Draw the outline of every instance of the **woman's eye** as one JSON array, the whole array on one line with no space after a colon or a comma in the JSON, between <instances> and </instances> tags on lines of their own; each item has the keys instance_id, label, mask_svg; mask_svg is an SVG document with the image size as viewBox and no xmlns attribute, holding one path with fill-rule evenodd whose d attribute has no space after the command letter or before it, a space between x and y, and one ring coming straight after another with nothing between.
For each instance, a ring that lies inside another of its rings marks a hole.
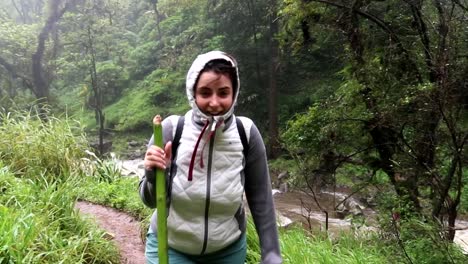
<instances>
[{"instance_id":1,"label":"woman's eye","mask_svg":"<svg viewBox=\"0 0 468 264\"><path fill-rule=\"evenodd\" d=\"M224 90L219 91L218 96L222 97L226 97L230 95L230 91L226 89L222 89Z\"/></svg>"}]
</instances>

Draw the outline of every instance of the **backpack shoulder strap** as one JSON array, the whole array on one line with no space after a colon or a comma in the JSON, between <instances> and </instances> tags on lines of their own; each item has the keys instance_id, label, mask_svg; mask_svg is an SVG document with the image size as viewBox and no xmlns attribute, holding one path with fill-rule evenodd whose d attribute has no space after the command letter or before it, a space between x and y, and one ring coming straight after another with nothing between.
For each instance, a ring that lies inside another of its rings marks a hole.
<instances>
[{"instance_id":1,"label":"backpack shoulder strap","mask_svg":"<svg viewBox=\"0 0 468 264\"><path fill-rule=\"evenodd\" d=\"M184 124L185 116L183 115L179 117L176 129L175 135L172 142L172 159L174 159L175 154L177 150L182 133Z\"/></svg>"},{"instance_id":2,"label":"backpack shoulder strap","mask_svg":"<svg viewBox=\"0 0 468 264\"><path fill-rule=\"evenodd\" d=\"M240 118L236 117L236 122L238 131L243 147L243 153L246 160L247 158L249 148L249 146L245 130L242 122Z\"/></svg>"},{"instance_id":3,"label":"backpack shoulder strap","mask_svg":"<svg viewBox=\"0 0 468 264\"><path fill-rule=\"evenodd\" d=\"M184 115L180 116L179 116L174 137L172 141L172 148L171 146L172 153L171 162L172 162L169 175L168 181L166 182L167 192L167 197L166 199L168 209L171 203L172 189L172 184L174 175L174 171L176 167L174 163L174 161L176 154L180 141L183 130L185 117Z\"/></svg>"}]
</instances>

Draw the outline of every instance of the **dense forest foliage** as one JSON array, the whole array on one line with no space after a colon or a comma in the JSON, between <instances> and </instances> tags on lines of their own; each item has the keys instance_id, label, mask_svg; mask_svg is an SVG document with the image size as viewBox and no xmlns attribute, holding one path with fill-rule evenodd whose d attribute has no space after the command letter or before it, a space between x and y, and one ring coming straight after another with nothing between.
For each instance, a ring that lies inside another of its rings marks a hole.
<instances>
[{"instance_id":1,"label":"dense forest foliage","mask_svg":"<svg viewBox=\"0 0 468 264\"><path fill-rule=\"evenodd\" d=\"M99 135L101 143L108 134L151 133L150 122L155 112L164 116L184 113L188 108L184 85L186 72L196 55L214 49L224 50L234 55L240 64L241 92L236 114L250 116L262 130L271 157L297 161L299 169L290 173L299 179L299 185L321 187L336 183L336 175L349 173L355 190L365 191L366 187L378 185L377 180L383 177L390 188L381 190L379 198L381 209L405 218L431 219L446 227L444 238L453 240L455 220L468 209L467 167L468 113L468 2L464 0L366 0L248 0L236 1L214 0L148 0L144 1L114 0L10 0L0 2L0 103L3 110L38 108L43 120L65 113L81 121L88 129Z\"/></svg>"}]
</instances>

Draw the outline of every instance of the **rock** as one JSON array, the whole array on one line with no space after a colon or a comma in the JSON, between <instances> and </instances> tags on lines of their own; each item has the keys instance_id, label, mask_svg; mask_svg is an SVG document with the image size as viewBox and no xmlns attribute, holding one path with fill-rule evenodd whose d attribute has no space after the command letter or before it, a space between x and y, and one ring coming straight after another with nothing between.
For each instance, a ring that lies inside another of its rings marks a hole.
<instances>
[{"instance_id":1,"label":"rock","mask_svg":"<svg viewBox=\"0 0 468 264\"><path fill-rule=\"evenodd\" d=\"M282 172L278 175L277 180L273 185L280 190L279 191L283 193L288 192L288 187L287 178L289 177L289 173L287 172Z\"/></svg>"},{"instance_id":2,"label":"rock","mask_svg":"<svg viewBox=\"0 0 468 264\"><path fill-rule=\"evenodd\" d=\"M135 151L128 154L128 158L129 160L142 159L144 158L145 152L141 150L137 149L139 150L135 150Z\"/></svg>"},{"instance_id":3,"label":"rock","mask_svg":"<svg viewBox=\"0 0 468 264\"><path fill-rule=\"evenodd\" d=\"M281 194L282 192L280 190L276 189L272 189L272 196L275 196L277 194Z\"/></svg>"},{"instance_id":4,"label":"rock","mask_svg":"<svg viewBox=\"0 0 468 264\"><path fill-rule=\"evenodd\" d=\"M337 207L337 211L336 212L338 217L343 218L344 218L348 215L358 216L359 215L363 215L363 209L360 204L353 199L347 199Z\"/></svg>"},{"instance_id":5,"label":"rock","mask_svg":"<svg viewBox=\"0 0 468 264\"><path fill-rule=\"evenodd\" d=\"M283 172L278 175L278 179L280 182L284 180L289 177L289 173L287 172Z\"/></svg>"},{"instance_id":6,"label":"rock","mask_svg":"<svg viewBox=\"0 0 468 264\"><path fill-rule=\"evenodd\" d=\"M293 223L293 221L289 218L284 216L279 212L277 210L276 215L277 221L277 225L280 227L286 227Z\"/></svg>"},{"instance_id":7,"label":"rock","mask_svg":"<svg viewBox=\"0 0 468 264\"><path fill-rule=\"evenodd\" d=\"M109 232L105 232L104 234L104 238L107 240L112 240L116 237L115 236L114 234Z\"/></svg>"},{"instance_id":8,"label":"rock","mask_svg":"<svg viewBox=\"0 0 468 264\"><path fill-rule=\"evenodd\" d=\"M458 245L461 249L463 253L463 254L468 255L468 221L458 220L455 223L455 225L458 230L455 231L454 243Z\"/></svg>"},{"instance_id":9,"label":"rock","mask_svg":"<svg viewBox=\"0 0 468 264\"><path fill-rule=\"evenodd\" d=\"M133 160L125 160L119 161L118 160L117 165L120 169L123 176L137 176L141 178L144 174L144 169L143 160L141 159L135 159Z\"/></svg>"},{"instance_id":10,"label":"rock","mask_svg":"<svg viewBox=\"0 0 468 264\"><path fill-rule=\"evenodd\" d=\"M279 187L279 191L283 193L289 192L288 191L288 183L286 182L284 182L280 184Z\"/></svg>"}]
</instances>

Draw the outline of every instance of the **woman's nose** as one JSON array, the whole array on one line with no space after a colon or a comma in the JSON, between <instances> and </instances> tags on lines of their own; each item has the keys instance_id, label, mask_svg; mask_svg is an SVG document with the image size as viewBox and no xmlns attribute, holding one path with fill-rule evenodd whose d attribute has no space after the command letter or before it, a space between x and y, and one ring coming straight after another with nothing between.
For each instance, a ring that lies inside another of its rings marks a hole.
<instances>
[{"instance_id":1,"label":"woman's nose","mask_svg":"<svg viewBox=\"0 0 468 264\"><path fill-rule=\"evenodd\" d=\"M210 103L210 105L213 106L218 106L219 104L219 98L215 95L211 98Z\"/></svg>"}]
</instances>

